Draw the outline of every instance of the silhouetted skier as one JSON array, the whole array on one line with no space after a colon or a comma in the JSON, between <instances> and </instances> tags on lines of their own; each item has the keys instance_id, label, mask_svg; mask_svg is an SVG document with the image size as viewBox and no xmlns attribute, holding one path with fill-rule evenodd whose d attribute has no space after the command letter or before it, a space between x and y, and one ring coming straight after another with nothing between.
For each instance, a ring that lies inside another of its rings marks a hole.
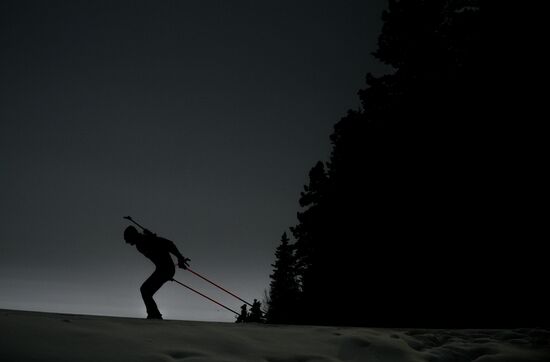
<instances>
[{"instance_id":1,"label":"silhouetted skier","mask_svg":"<svg viewBox=\"0 0 550 362\"><path fill-rule=\"evenodd\" d=\"M166 281L171 281L175 273L175 267L170 253L174 255L178 258L178 266L186 270L188 259L183 256L172 241L159 237L147 230L142 234L133 226L128 226L124 232L124 239L128 244L136 246L137 250L148 258L155 264L156 268L152 275L142 284L140 291L147 310L147 319L162 319L162 316L153 298L154 295Z\"/></svg>"}]
</instances>

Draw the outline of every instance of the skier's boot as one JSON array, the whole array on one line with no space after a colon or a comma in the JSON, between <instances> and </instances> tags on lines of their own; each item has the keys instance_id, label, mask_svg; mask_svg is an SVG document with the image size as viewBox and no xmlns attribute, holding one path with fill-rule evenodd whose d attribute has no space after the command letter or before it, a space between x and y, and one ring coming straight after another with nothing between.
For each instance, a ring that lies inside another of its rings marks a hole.
<instances>
[{"instance_id":1,"label":"skier's boot","mask_svg":"<svg viewBox=\"0 0 550 362\"><path fill-rule=\"evenodd\" d=\"M150 319L163 320L162 316L159 312L159 314L149 314L147 317L147 319Z\"/></svg>"}]
</instances>

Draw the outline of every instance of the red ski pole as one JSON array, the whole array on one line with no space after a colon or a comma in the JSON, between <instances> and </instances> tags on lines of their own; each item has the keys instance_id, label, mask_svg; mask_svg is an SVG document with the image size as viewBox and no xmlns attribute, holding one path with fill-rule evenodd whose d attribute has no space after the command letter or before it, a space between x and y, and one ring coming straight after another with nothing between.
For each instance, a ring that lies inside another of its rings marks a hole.
<instances>
[{"instance_id":1,"label":"red ski pole","mask_svg":"<svg viewBox=\"0 0 550 362\"><path fill-rule=\"evenodd\" d=\"M251 307L253 306L252 304L248 302L231 292L217 284L203 276L189 268L187 268L185 269L194 274L200 278L206 281L224 291L229 294L248 305Z\"/></svg>"},{"instance_id":2,"label":"red ski pole","mask_svg":"<svg viewBox=\"0 0 550 362\"><path fill-rule=\"evenodd\" d=\"M240 314L226 306L209 297L202 293L180 282L174 279L171 280L194 292L209 300L222 307L236 314L236 315L240 315Z\"/></svg>"}]
</instances>

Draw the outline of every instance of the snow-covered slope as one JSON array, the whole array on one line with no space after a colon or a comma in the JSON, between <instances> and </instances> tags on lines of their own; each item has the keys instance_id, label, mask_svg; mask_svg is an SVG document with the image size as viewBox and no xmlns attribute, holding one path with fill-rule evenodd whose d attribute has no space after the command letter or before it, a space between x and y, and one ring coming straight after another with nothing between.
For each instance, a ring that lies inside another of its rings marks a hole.
<instances>
[{"instance_id":1,"label":"snow-covered slope","mask_svg":"<svg viewBox=\"0 0 550 362\"><path fill-rule=\"evenodd\" d=\"M54 362L71 361L117 362L130 361L184 361L188 362L211 361L303 362L370 361L376 362L387 361L431 362L438 361L550 361L550 331L541 329L495 330L410 330L301 326L283 326L181 321L151 321L138 319L0 310L0 362L50 361Z\"/></svg>"}]
</instances>

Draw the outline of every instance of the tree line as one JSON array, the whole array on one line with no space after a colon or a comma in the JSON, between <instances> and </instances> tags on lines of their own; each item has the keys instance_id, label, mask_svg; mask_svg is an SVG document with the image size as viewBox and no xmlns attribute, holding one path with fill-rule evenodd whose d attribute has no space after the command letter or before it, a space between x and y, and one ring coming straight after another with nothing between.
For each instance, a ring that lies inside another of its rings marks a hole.
<instances>
[{"instance_id":1,"label":"tree line","mask_svg":"<svg viewBox=\"0 0 550 362\"><path fill-rule=\"evenodd\" d=\"M489 107L484 80L480 5L478 0L391 0L382 15L383 25L374 56L393 70L379 77L368 73L365 88L358 91L361 109L351 110L335 125L331 137L332 151L329 160L317 163L309 172L309 180L299 198L298 223L290 228L293 241L284 233L276 250L267 303L267 321L274 323L305 323L310 324L431 327L518 326L548 319L539 285L543 267L519 265L521 258L538 258L523 238L526 220L521 216L512 179L502 175L506 162L506 149L498 137L513 134L505 122L495 125L495 111ZM511 246L503 242L510 237L517 238Z\"/></svg>"}]
</instances>

